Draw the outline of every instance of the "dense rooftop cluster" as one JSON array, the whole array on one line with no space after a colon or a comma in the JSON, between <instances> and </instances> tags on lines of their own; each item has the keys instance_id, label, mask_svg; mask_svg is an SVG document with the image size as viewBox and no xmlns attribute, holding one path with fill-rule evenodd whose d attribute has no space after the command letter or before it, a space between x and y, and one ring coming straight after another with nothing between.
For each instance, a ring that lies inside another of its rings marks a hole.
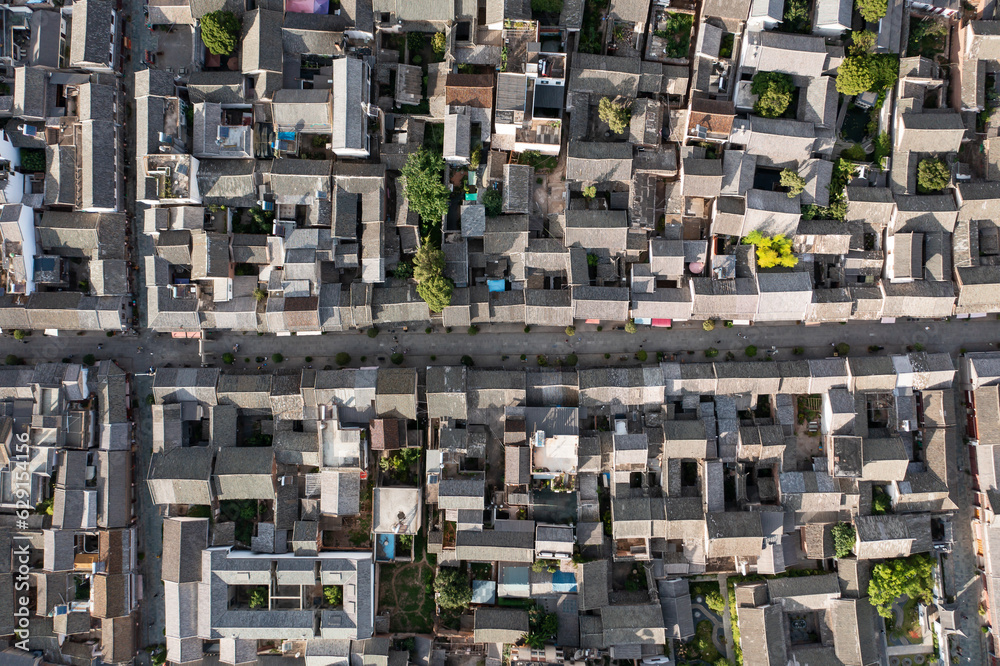
<instances>
[{"instance_id":1,"label":"dense rooftop cluster","mask_svg":"<svg viewBox=\"0 0 1000 666\"><path fill-rule=\"evenodd\" d=\"M32 331L207 337L208 333L311 334L393 329L517 331L650 326L704 320L704 326L968 318L1000 313L999 25L992 7L947 0L670 0L183 0L35 2L0 4L0 328L20 341ZM519 370L447 364L402 368L403 354L314 365L221 371L202 352L199 364L144 362L65 358L28 364L10 353L0 378L0 666L293 662L307 666L463 666L661 664L864 666L961 661L972 631L982 663L997 657L1000 581L1000 352L929 353L916 343L901 354L850 356L845 342L830 359L776 360L773 353L697 363L645 350L596 367L576 359Z\"/></svg>"},{"instance_id":2,"label":"dense rooftop cluster","mask_svg":"<svg viewBox=\"0 0 1000 666\"><path fill-rule=\"evenodd\" d=\"M679 363L586 370L490 370L452 366L310 370L272 374L224 373L212 368L158 370L153 381L145 441L152 447L145 485L163 517L162 587L165 607L165 658L174 664L196 662L213 653L225 664L246 664L271 649L328 664L369 657L408 662L406 634L436 631L432 662L473 643L514 645L512 659L530 661L531 650L545 650L550 663L643 658L687 650L705 622L724 656L723 614L732 614L736 649L746 664L823 663L874 664L888 648L873 640L879 613L891 613L877 568L889 565L936 572L940 585L908 588L914 605L937 614L906 629L926 638L954 627L950 573L932 563L965 544L953 543L958 419L969 417L980 463L978 482L988 498L995 492L988 431L997 427L1000 358L995 354L968 354L956 365L948 355L919 352L901 356L773 362ZM10 534L36 534L40 551L34 645L46 650L45 630L69 637L60 654L71 654L75 631L62 628L65 610L89 634L89 618L100 618L106 662L118 641L133 640L112 622L131 627L136 563L130 512L126 415L104 407L126 383L114 363L88 370L68 363L0 370L9 427L31 433L30 459L51 461L32 472L32 501L53 506ZM42 590L75 583L77 601L67 604L54 590L51 615L41 604ZM81 425L62 441L51 432L60 419ZM992 512L982 513L983 540L992 548ZM106 551L106 538L125 539L123 551ZM424 598L415 612L399 600L409 595ZM105 600L103 589L113 582L123 595ZM974 397L960 413L958 394ZM719 574L729 575L729 588L718 588Z\"/></svg>"}]
</instances>

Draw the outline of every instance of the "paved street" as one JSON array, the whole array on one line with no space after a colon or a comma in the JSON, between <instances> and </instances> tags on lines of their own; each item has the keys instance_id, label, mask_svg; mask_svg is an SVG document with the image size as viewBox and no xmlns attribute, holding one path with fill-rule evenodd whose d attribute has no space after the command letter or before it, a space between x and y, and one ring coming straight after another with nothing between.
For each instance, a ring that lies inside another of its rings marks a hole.
<instances>
[{"instance_id":1,"label":"paved street","mask_svg":"<svg viewBox=\"0 0 1000 666\"><path fill-rule=\"evenodd\" d=\"M726 351L733 351L737 359L745 359L744 348L751 343L759 348L758 359L773 345L778 349L775 360L793 359L793 347L803 346L803 359L831 356L833 343L846 342L851 345L851 355L866 355L869 344L882 346L885 354L905 352L907 346L951 353L997 349L1000 342L1000 324L993 317L981 319L886 324L861 322L844 325L803 326L789 325L718 328L708 333L697 323L684 324L671 330L642 327L633 335L620 330L596 331L594 326L580 326L576 335L569 339L562 330L536 329L527 334L510 327L483 327L475 337L460 329L447 334L440 326L430 333L382 331L374 340L361 332L330 333L325 335L279 336L217 332L204 342L208 363L221 365L221 354L240 344L235 368L257 368L256 357L263 356L271 369L270 355L279 353L286 357L282 367L305 364L320 368L333 363L333 357L342 350L352 356L351 366L386 364L392 351L406 352L404 365L421 366L431 362L453 364L467 354L481 367L521 367L520 354L528 356L523 365L535 366L535 355L546 354L551 366L555 359L574 352L581 367L635 363L634 354L642 348L653 362L658 351L694 362L704 360L703 350L712 346L720 350L719 360L724 360ZM46 337L36 332L23 343L8 336L0 337L0 355L14 354L28 362L55 360L67 357L80 361L88 352L99 358L114 358L128 370L140 372L150 367L200 365L199 340L173 338L148 332L141 335L107 337L97 334Z\"/></svg>"},{"instance_id":2,"label":"paved street","mask_svg":"<svg viewBox=\"0 0 1000 666\"><path fill-rule=\"evenodd\" d=\"M958 470L951 488L951 499L960 507L953 520L955 544L953 552L942 559L946 596L954 599L958 610L957 623L965 636L954 634L948 637L952 658L958 657L960 663L971 664L987 664L985 639L981 631L982 619L977 613L982 591L973 548L975 541L972 531L973 510L971 476L968 472L969 467L968 448L962 444L956 460ZM965 434L965 418L957 418L958 442ZM955 404L956 414L965 414L960 404ZM956 391L956 402L960 403L962 399L961 393ZM957 655L960 647L963 654Z\"/></svg>"}]
</instances>

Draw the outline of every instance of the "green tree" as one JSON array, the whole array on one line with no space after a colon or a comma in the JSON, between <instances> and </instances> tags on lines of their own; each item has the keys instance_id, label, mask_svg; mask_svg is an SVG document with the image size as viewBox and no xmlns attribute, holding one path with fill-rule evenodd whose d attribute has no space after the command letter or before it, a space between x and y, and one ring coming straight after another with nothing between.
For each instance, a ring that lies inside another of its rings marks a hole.
<instances>
[{"instance_id":1,"label":"green tree","mask_svg":"<svg viewBox=\"0 0 1000 666\"><path fill-rule=\"evenodd\" d=\"M280 363L283 362L283 355L279 353L274 353L271 358L272 362L276 363Z\"/></svg>"},{"instance_id":2,"label":"green tree","mask_svg":"<svg viewBox=\"0 0 1000 666\"><path fill-rule=\"evenodd\" d=\"M563 0L531 0L531 8L533 12L540 13L557 14L561 12L563 5Z\"/></svg>"},{"instance_id":3,"label":"green tree","mask_svg":"<svg viewBox=\"0 0 1000 666\"><path fill-rule=\"evenodd\" d=\"M875 78L871 64L871 56L863 55L852 55L845 58L839 66L836 81L836 87L839 92L846 95L858 95L871 89L875 83Z\"/></svg>"},{"instance_id":4,"label":"green tree","mask_svg":"<svg viewBox=\"0 0 1000 666\"><path fill-rule=\"evenodd\" d=\"M949 185L951 178L951 172L947 165L942 160L931 158L927 158L920 161L918 165L917 176L918 189L924 193L935 192L943 189Z\"/></svg>"},{"instance_id":5,"label":"green tree","mask_svg":"<svg viewBox=\"0 0 1000 666\"><path fill-rule=\"evenodd\" d=\"M787 194L788 198L793 198L801 193L805 187L805 179L798 174L794 169L785 169L780 172L780 185L789 188Z\"/></svg>"},{"instance_id":6,"label":"green tree","mask_svg":"<svg viewBox=\"0 0 1000 666\"><path fill-rule=\"evenodd\" d=\"M248 213L251 219L253 230L256 233L265 234L270 234L273 228L274 212L264 210L258 206L250 209Z\"/></svg>"},{"instance_id":7,"label":"green tree","mask_svg":"<svg viewBox=\"0 0 1000 666\"><path fill-rule=\"evenodd\" d=\"M437 32L432 35L431 42L432 49L437 57L441 58L444 54L446 49L446 38L444 32Z\"/></svg>"},{"instance_id":8,"label":"green tree","mask_svg":"<svg viewBox=\"0 0 1000 666\"><path fill-rule=\"evenodd\" d=\"M445 267L445 256L442 250L433 243L429 239L425 239L415 255L413 261L413 276L418 284L432 277L439 276L442 274Z\"/></svg>"},{"instance_id":9,"label":"green tree","mask_svg":"<svg viewBox=\"0 0 1000 666\"><path fill-rule=\"evenodd\" d=\"M604 122L608 123L610 129L617 134L623 134L628 129L632 115L632 107L633 103L630 99L619 96L613 99L609 97L604 97L599 100L599 118Z\"/></svg>"},{"instance_id":10,"label":"green tree","mask_svg":"<svg viewBox=\"0 0 1000 666\"><path fill-rule=\"evenodd\" d=\"M336 607L341 605L343 601L343 590L342 586L336 585L323 586L323 593L325 601L329 606Z\"/></svg>"},{"instance_id":11,"label":"green tree","mask_svg":"<svg viewBox=\"0 0 1000 666\"><path fill-rule=\"evenodd\" d=\"M256 587L250 592L249 603L250 609L261 609L266 607L268 603L268 595L267 588L263 587Z\"/></svg>"},{"instance_id":12,"label":"green tree","mask_svg":"<svg viewBox=\"0 0 1000 666\"><path fill-rule=\"evenodd\" d=\"M457 609L463 609L471 603L472 593L467 576L457 569L449 567L440 568L434 581L434 589L436 593L438 605L445 610Z\"/></svg>"},{"instance_id":13,"label":"green tree","mask_svg":"<svg viewBox=\"0 0 1000 666\"><path fill-rule=\"evenodd\" d=\"M596 186L593 185L582 188L582 194L585 198L592 199L596 197Z\"/></svg>"},{"instance_id":14,"label":"green tree","mask_svg":"<svg viewBox=\"0 0 1000 666\"><path fill-rule=\"evenodd\" d=\"M714 330L716 323L714 319L708 319L703 321L703 330L707 332Z\"/></svg>"},{"instance_id":15,"label":"green tree","mask_svg":"<svg viewBox=\"0 0 1000 666\"><path fill-rule=\"evenodd\" d=\"M710 590L704 597L705 605L712 611L721 616L725 609L725 602L721 594L718 590Z\"/></svg>"},{"instance_id":16,"label":"green tree","mask_svg":"<svg viewBox=\"0 0 1000 666\"><path fill-rule=\"evenodd\" d=\"M889 513L892 508L891 498L888 495L880 486L873 487L872 510L873 514L878 515Z\"/></svg>"},{"instance_id":17,"label":"green tree","mask_svg":"<svg viewBox=\"0 0 1000 666\"><path fill-rule=\"evenodd\" d=\"M783 21L781 25L781 30L788 32L808 34L811 30L811 26L809 22L809 2L806 0L787 0L785 4L785 9L783 15Z\"/></svg>"},{"instance_id":18,"label":"green tree","mask_svg":"<svg viewBox=\"0 0 1000 666\"><path fill-rule=\"evenodd\" d=\"M155 397L151 394L147 394L145 401L147 405L151 406L155 404Z\"/></svg>"},{"instance_id":19,"label":"green tree","mask_svg":"<svg viewBox=\"0 0 1000 666\"><path fill-rule=\"evenodd\" d=\"M756 356L758 351L756 345L750 345L745 348L745 354L748 358L752 358Z\"/></svg>"},{"instance_id":20,"label":"green tree","mask_svg":"<svg viewBox=\"0 0 1000 666\"><path fill-rule=\"evenodd\" d=\"M352 357L346 352L338 352L335 357L335 361L338 366L344 366L350 363Z\"/></svg>"},{"instance_id":21,"label":"green tree","mask_svg":"<svg viewBox=\"0 0 1000 666\"><path fill-rule=\"evenodd\" d=\"M482 149L480 145L477 145L472 151L470 157L470 162L469 166L471 170L475 171L480 167L482 158Z\"/></svg>"},{"instance_id":22,"label":"green tree","mask_svg":"<svg viewBox=\"0 0 1000 666\"><path fill-rule=\"evenodd\" d=\"M397 263L394 269L393 274L394 277L400 279L407 279L413 277L413 264L408 260L402 260Z\"/></svg>"},{"instance_id":23,"label":"green tree","mask_svg":"<svg viewBox=\"0 0 1000 666\"><path fill-rule=\"evenodd\" d=\"M544 637L554 636L558 629L558 621L557 616L553 613L549 613L537 604L528 610L529 626L529 630L534 633L538 633ZM536 571L545 571L550 569L558 563L550 560L538 560L532 566L532 570L536 570L535 567L540 564L542 566Z\"/></svg>"},{"instance_id":24,"label":"green tree","mask_svg":"<svg viewBox=\"0 0 1000 666\"><path fill-rule=\"evenodd\" d=\"M20 152L21 170L26 173L37 173L44 172L46 168L45 154L44 150L38 149L33 149L21 148Z\"/></svg>"},{"instance_id":25,"label":"green tree","mask_svg":"<svg viewBox=\"0 0 1000 666\"><path fill-rule=\"evenodd\" d=\"M436 223L447 213L449 204L449 191L443 181L444 161L440 153L435 153L422 146L417 152L411 153L401 171L404 181L404 194L410 206L425 222Z\"/></svg>"},{"instance_id":26,"label":"green tree","mask_svg":"<svg viewBox=\"0 0 1000 666\"><path fill-rule=\"evenodd\" d=\"M395 365L400 365L404 359L404 354L397 352L390 355L390 362Z\"/></svg>"},{"instance_id":27,"label":"green tree","mask_svg":"<svg viewBox=\"0 0 1000 666\"><path fill-rule=\"evenodd\" d=\"M535 650L544 650L546 637L536 632L530 632L523 635L522 640L527 646Z\"/></svg>"},{"instance_id":28,"label":"green tree","mask_svg":"<svg viewBox=\"0 0 1000 666\"><path fill-rule=\"evenodd\" d=\"M439 274L430 277L418 283L416 290L418 294L427 304L431 312L438 313L440 312L451 303L454 286L451 280Z\"/></svg>"},{"instance_id":29,"label":"green tree","mask_svg":"<svg viewBox=\"0 0 1000 666\"><path fill-rule=\"evenodd\" d=\"M222 359L223 363L227 365L232 365L235 361L235 356L231 353L227 352L223 354Z\"/></svg>"},{"instance_id":30,"label":"green tree","mask_svg":"<svg viewBox=\"0 0 1000 666\"><path fill-rule=\"evenodd\" d=\"M565 332L567 336L571 337L575 336L576 332L576 331L575 327L571 325L565 328Z\"/></svg>"},{"instance_id":31,"label":"green tree","mask_svg":"<svg viewBox=\"0 0 1000 666\"><path fill-rule=\"evenodd\" d=\"M233 12L218 10L203 15L200 20L200 27L202 40L211 53L215 55L230 55L236 48L240 34L240 23Z\"/></svg>"},{"instance_id":32,"label":"green tree","mask_svg":"<svg viewBox=\"0 0 1000 666\"><path fill-rule=\"evenodd\" d=\"M855 5L857 10L866 21L873 23L885 16L887 11L887 0L856 0Z\"/></svg>"},{"instance_id":33,"label":"green tree","mask_svg":"<svg viewBox=\"0 0 1000 666\"><path fill-rule=\"evenodd\" d=\"M848 160L859 162L866 160L867 154L864 148L861 144L853 144L842 150L841 157Z\"/></svg>"},{"instance_id":34,"label":"green tree","mask_svg":"<svg viewBox=\"0 0 1000 666\"><path fill-rule=\"evenodd\" d=\"M600 260L599 259L598 255L593 253L589 253L586 255L588 267L594 267L598 266Z\"/></svg>"},{"instance_id":35,"label":"green tree","mask_svg":"<svg viewBox=\"0 0 1000 666\"><path fill-rule=\"evenodd\" d=\"M463 355L460 360L461 364L467 367L474 367L474 360L471 356L467 355Z\"/></svg>"},{"instance_id":36,"label":"green tree","mask_svg":"<svg viewBox=\"0 0 1000 666\"><path fill-rule=\"evenodd\" d=\"M704 351L705 358L713 358L719 356L719 349L711 347Z\"/></svg>"},{"instance_id":37,"label":"green tree","mask_svg":"<svg viewBox=\"0 0 1000 666\"><path fill-rule=\"evenodd\" d=\"M777 72L758 72L753 78L750 91L758 98L754 105L754 113L767 118L776 118L781 116L785 113L792 101L795 88L792 78L788 74Z\"/></svg>"},{"instance_id":38,"label":"green tree","mask_svg":"<svg viewBox=\"0 0 1000 666\"><path fill-rule=\"evenodd\" d=\"M634 334L637 330L636 323L635 325L634 319L631 318L626 321L624 328L625 332L630 334Z\"/></svg>"},{"instance_id":39,"label":"green tree","mask_svg":"<svg viewBox=\"0 0 1000 666\"><path fill-rule=\"evenodd\" d=\"M482 196L482 203L485 209L486 216L493 218L499 216L502 212L502 198L498 190L490 188Z\"/></svg>"},{"instance_id":40,"label":"green tree","mask_svg":"<svg viewBox=\"0 0 1000 666\"><path fill-rule=\"evenodd\" d=\"M777 266L788 267L794 267L799 259L792 254L792 240L779 233L772 237L764 236L759 230L754 230L742 239L741 243L755 245L759 268L769 268Z\"/></svg>"},{"instance_id":41,"label":"green tree","mask_svg":"<svg viewBox=\"0 0 1000 666\"><path fill-rule=\"evenodd\" d=\"M13 333L14 340L22 341L26 337L26 333L20 329L15 329Z\"/></svg>"},{"instance_id":42,"label":"green tree","mask_svg":"<svg viewBox=\"0 0 1000 666\"><path fill-rule=\"evenodd\" d=\"M856 539L856 533L854 528L850 523L840 522L833 526L831 530L834 544L835 555L838 559L848 557L851 553L854 547Z\"/></svg>"},{"instance_id":43,"label":"green tree","mask_svg":"<svg viewBox=\"0 0 1000 666\"><path fill-rule=\"evenodd\" d=\"M96 357L92 354L87 354L82 358L83 365L88 366L93 366L96 361Z\"/></svg>"},{"instance_id":44,"label":"green tree","mask_svg":"<svg viewBox=\"0 0 1000 666\"><path fill-rule=\"evenodd\" d=\"M892 605L903 595L924 603L930 603L932 599L934 560L927 555L917 554L904 559L893 559L878 563L872 569L868 592L872 604L880 615L888 619L893 619Z\"/></svg>"},{"instance_id":45,"label":"green tree","mask_svg":"<svg viewBox=\"0 0 1000 666\"><path fill-rule=\"evenodd\" d=\"M260 302L264 301L267 297L267 291L260 288L255 288L252 293L253 297L256 302Z\"/></svg>"},{"instance_id":46,"label":"green tree","mask_svg":"<svg viewBox=\"0 0 1000 666\"><path fill-rule=\"evenodd\" d=\"M877 39L877 35L871 31L864 30L851 32L851 44L848 49L850 55L861 55L873 53Z\"/></svg>"}]
</instances>

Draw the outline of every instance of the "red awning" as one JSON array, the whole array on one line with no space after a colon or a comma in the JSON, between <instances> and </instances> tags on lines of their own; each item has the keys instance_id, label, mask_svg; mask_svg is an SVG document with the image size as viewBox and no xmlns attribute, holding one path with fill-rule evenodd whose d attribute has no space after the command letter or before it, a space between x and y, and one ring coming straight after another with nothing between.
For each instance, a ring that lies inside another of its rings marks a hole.
<instances>
[{"instance_id":1,"label":"red awning","mask_svg":"<svg viewBox=\"0 0 1000 666\"><path fill-rule=\"evenodd\" d=\"M584 321L587 324L600 324L601 320L597 319L588 319Z\"/></svg>"},{"instance_id":2,"label":"red awning","mask_svg":"<svg viewBox=\"0 0 1000 666\"><path fill-rule=\"evenodd\" d=\"M651 319L651 327L666 327L668 328L672 326L672 322L671 319Z\"/></svg>"}]
</instances>

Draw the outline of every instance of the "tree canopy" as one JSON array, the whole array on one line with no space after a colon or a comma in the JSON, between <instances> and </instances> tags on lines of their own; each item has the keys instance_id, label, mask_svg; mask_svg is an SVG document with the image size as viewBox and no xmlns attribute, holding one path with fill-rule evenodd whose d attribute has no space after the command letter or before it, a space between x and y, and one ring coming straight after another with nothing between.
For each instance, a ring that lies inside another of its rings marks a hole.
<instances>
[{"instance_id":1,"label":"tree canopy","mask_svg":"<svg viewBox=\"0 0 1000 666\"><path fill-rule=\"evenodd\" d=\"M754 230L740 241L744 244L751 244L755 246L759 268L769 268L777 266L792 267L796 265L799 259L792 254L792 241L783 234L777 234L773 237L765 236L759 230Z\"/></svg>"},{"instance_id":2,"label":"tree canopy","mask_svg":"<svg viewBox=\"0 0 1000 666\"><path fill-rule=\"evenodd\" d=\"M843 522L835 524L831 530L834 543L835 555L838 559L846 557L850 555L854 547L856 538L856 533L854 528L850 523Z\"/></svg>"},{"instance_id":3,"label":"tree canopy","mask_svg":"<svg viewBox=\"0 0 1000 666\"><path fill-rule=\"evenodd\" d=\"M448 567L441 567L438 572L434 582L434 589L437 594L437 602L443 609L462 609L468 606L472 597L472 591L467 578L460 570Z\"/></svg>"},{"instance_id":4,"label":"tree canopy","mask_svg":"<svg viewBox=\"0 0 1000 666\"><path fill-rule=\"evenodd\" d=\"M611 130L618 134L623 134L628 130L632 115L632 101L626 98L620 96L613 99L609 97L602 97L599 102L599 116L602 121L607 122Z\"/></svg>"},{"instance_id":5,"label":"tree canopy","mask_svg":"<svg viewBox=\"0 0 1000 666\"><path fill-rule=\"evenodd\" d=\"M842 62L838 69L836 84L838 92L847 95L857 95L867 91L880 92L892 86L898 80L899 66L899 55L886 53L873 54L866 51L871 45L871 39L862 34L851 48L850 53Z\"/></svg>"},{"instance_id":6,"label":"tree canopy","mask_svg":"<svg viewBox=\"0 0 1000 666\"><path fill-rule=\"evenodd\" d=\"M863 18L868 22L876 22L887 14L887 0L856 0L855 3L856 8Z\"/></svg>"},{"instance_id":7,"label":"tree canopy","mask_svg":"<svg viewBox=\"0 0 1000 666\"><path fill-rule=\"evenodd\" d=\"M404 181L404 195L408 200L410 208L427 222L438 223L448 210L449 202L449 190L443 181L444 161L440 153L435 153L421 146L415 153L411 153L401 171Z\"/></svg>"},{"instance_id":8,"label":"tree canopy","mask_svg":"<svg viewBox=\"0 0 1000 666\"><path fill-rule=\"evenodd\" d=\"M487 217L496 217L500 215L502 211L502 198L499 192L495 189L489 188L484 194L482 198L482 202Z\"/></svg>"},{"instance_id":9,"label":"tree canopy","mask_svg":"<svg viewBox=\"0 0 1000 666\"><path fill-rule=\"evenodd\" d=\"M445 256L442 250L426 238L414 256L413 263L413 278L419 283L429 278L437 275L441 275L445 267Z\"/></svg>"},{"instance_id":10,"label":"tree canopy","mask_svg":"<svg viewBox=\"0 0 1000 666\"><path fill-rule=\"evenodd\" d=\"M438 313L450 304L454 287L451 280L441 275L435 275L419 283L416 289L418 294L428 305L431 312Z\"/></svg>"},{"instance_id":11,"label":"tree canopy","mask_svg":"<svg viewBox=\"0 0 1000 666\"><path fill-rule=\"evenodd\" d=\"M780 185L789 188L787 194L788 198L793 198L801 193L805 187L805 180L794 169L785 169L780 172Z\"/></svg>"},{"instance_id":12,"label":"tree canopy","mask_svg":"<svg viewBox=\"0 0 1000 666\"><path fill-rule=\"evenodd\" d=\"M938 191L947 187L951 179L951 173L949 167L941 160L932 158L928 158L920 161L918 165L917 178L918 190L925 193Z\"/></svg>"},{"instance_id":13,"label":"tree canopy","mask_svg":"<svg viewBox=\"0 0 1000 666\"><path fill-rule=\"evenodd\" d=\"M893 618L892 606L902 595L929 604L932 599L934 559L921 553L904 559L892 559L876 564L872 569L868 592L872 604L880 615L889 619Z\"/></svg>"},{"instance_id":14,"label":"tree canopy","mask_svg":"<svg viewBox=\"0 0 1000 666\"><path fill-rule=\"evenodd\" d=\"M858 95L870 89L874 83L874 77L868 62L868 56L862 55L853 55L845 58L839 67L836 82L838 92L848 95Z\"/></svg>"},{"instance_id":15,"label":"tree canopy","mask_svg":"<svg viewBox=\"0 0 1000 666\"><path fill-rule=\"evenodd\" d=\"M778 72L758 72L753 78L750 91L759 98L754 104L754 113L767 118L776 118L784 114L792 102L795 86L790 75Z\"/></svg>"},{"instance_id":16,"label":"tree canopy","mask_svg":"<svg viewBox=\"0 0 1000 666\"><path fill-rule=\"evenodd\" d=\"M452 282L443 275L445 264L445 257L443 251L427 237L413 258L413 276L417 283L417 293L428 305L432 312L440 312L450 304L454 286Z\"/></svg>"},{"instance_id":17,"label":"tree canopy","mask_svg":"<svg viewBox=\"0 0 1000 666\"><path fill-rule=\"evenodd\" d=\"M218 10L203 15L200 20L200 28L202 40L211 53L215 55L230 55L236 48L240 34L240 24L234 13L228 11Z\"/></svg>"}]
</instances>

